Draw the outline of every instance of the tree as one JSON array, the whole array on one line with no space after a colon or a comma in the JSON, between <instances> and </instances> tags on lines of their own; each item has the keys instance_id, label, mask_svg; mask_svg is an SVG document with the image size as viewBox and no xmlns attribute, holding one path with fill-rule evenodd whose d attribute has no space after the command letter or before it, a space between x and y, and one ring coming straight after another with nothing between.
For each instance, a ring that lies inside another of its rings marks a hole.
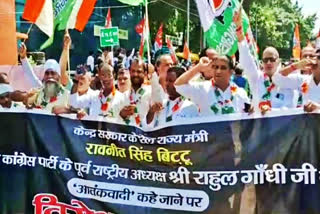
<instances>
[{"instance_id":1,"label":"tree","mask_svg":"<svg viewBox=\"0 0 320 214\"><path fill-rule=\"evenodd\" d=\"M312 37L312 30L314 26L316 18L316 14L306 17L302 14L301 9L297 4L292 4L290 0L272 0L261 3L258 1L253 2L250 8L250 20L253 31L257 36L258 44L261 50L268 46L273 46L277 48L282 58L288 59L291 58L291 53L293 36L294 26L299 23L300 31L301 44L303 48Z\"/></svg>"}]
</instances>

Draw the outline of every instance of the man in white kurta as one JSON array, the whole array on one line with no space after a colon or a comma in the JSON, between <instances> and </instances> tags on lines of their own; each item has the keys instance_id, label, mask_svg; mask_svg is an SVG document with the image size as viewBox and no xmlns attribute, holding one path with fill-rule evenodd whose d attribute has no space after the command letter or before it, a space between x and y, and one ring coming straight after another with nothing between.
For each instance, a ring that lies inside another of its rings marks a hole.
<instances>
[{"instance_id":1,"label":"man in white kurta","mask_svg":"<svg viewBox=\"0 0 320 214\"><path fill-rule=\"evenodd\" d=\"M215 60L210 62L208 58L202 58L199 64L178 78L175 83L176 90L183 96L189 99L199 107L200 116L220 115L225 114L246 112L245 111L248 105L250 105L250 101L245 91L234 84L230 80L233 70L232 58L225 56L220 56ZM201 71L209 68L214 69L214 78L210 81L205 81L199 83L190 81L191 79Z\"/></svg>"},{"instance_id":2,"label":"man in white kurta","mask_svg":"<svg viewBox=\"0 0 320 214\"><path fill-rule=\"evenodd\" d=\"M293 90L298 90L302 95L301 105L305 105L305 111L313 111L320 108L320 55L319 57L320 50L318 50L318 55L314 55L314 57L310 58L305 58L300 61L282 69L273 76L273 81L278 85L283 88L287 88ZM306 70L307 67L311 68L312 75L304 75L299 73L291 74L293 72L298 69L302 70Z\"/></svg>"},{"instance_id":3,"label":"man in white kurta","mask_svg":"<svg viewBox=\"0 0 320 214\"><path fill-rule=\"evenodd\" d=\"M166 80L166 90L168 94L166 99L161 102L157 102L153 104L148 113L147 118L147 123L153 128L165 125L173 121L176 122L182 122L184 119L189 118L198 117L198 107L193 103L190 100L186 99L177 92L174 85L175 80L185 72L184 68L173 67L168 70ZM155 86L151 89L154 90Z\"/></svg>"},{"instance_id":4,"label":"man in white kurta","mask_svg":"<svg viewBox=\"0 0 320 214\"><path fill-rule=\"evenodd\" d=\"M260 69L254 58L251 53L248 45L243 33L242 21L241 14L237 13L235 16L235 21L237 28L236 32L238 39L239 52L240 62L244 70L244 74L248 79L248 80L253 97L252 103L256 110L260 110L264 113L272 108L284 108L282 107L292 108L296 106L294 99L295 94L293 90L284 89L273 83L271 78L276 71L280 69L281 64L280 63L279 54L277 50L272 47L268 47L264 50L263 55L263 70Z\"/></svg>"},{"instance_id":5,"label":"man in white kurta","mask_svg":"<svg viewBox=\"0 0 320 214\"><path fill-rule=\"evenodd\" d=\"M125 123L128 125L131 125L141 127L145 124L145 119L151 104L151 85L144 84L145 74L145 70L144 66L143 61L139 59L135 59L132 63L130 67L131 89L124 93L125 99L125 105L120 112L120 115Z\"/></svg>"}]
</instances>

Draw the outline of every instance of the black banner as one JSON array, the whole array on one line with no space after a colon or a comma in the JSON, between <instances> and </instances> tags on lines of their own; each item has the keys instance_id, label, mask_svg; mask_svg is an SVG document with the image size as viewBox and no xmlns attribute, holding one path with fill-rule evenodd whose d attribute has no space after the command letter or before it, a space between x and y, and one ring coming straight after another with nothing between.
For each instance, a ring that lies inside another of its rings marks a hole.
<instances>
[{"instance_id":1,"label":"black banner","mask_svg":"<svg viewBox=\"0 0 320 214\"><path fill-rule=\"evenodd\" d=\"M82 121L48 115L25 113L0 113L1 122L0 127L0 201L0 213L33 213L37 214L62 213L110 213L139 213L167 213L171 214L186 213L249 213L242 207L251 206L258 213L320 213L319 162L319 135L320 116L316 114L306 114L267 118L179 125L147 132L135 127L96 121ZM252 195L254 202L247 201Z\"/></svg>"}]
</instances>

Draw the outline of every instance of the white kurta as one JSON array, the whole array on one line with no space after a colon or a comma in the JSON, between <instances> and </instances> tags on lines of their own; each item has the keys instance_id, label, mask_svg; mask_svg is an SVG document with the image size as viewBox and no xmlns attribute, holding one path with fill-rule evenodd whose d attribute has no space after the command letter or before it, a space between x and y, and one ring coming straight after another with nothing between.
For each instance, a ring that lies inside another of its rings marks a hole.
<instances>
[{"instance_id":1,"label":"white kurta","mask_svg":"<svg viewBox=\"0 0 320 214\"><path fill-rule=\"evenodd\" d=\"M178 98L174 100L164 100L163 105L164 109L155 115L153 120L149 126L153 128L164 125L167 123L174 121L176 122L179 121L183 121L183 119L197 117L199 114L198 108L195 104L190 101L186 99L179 100L182 98ZM176 104L180 107L175 111L173 109Z\"/></svg>"},{"instance_id":2,"label":"white kurta","mask_svg":"<svg viewBox=\"0 0 320 214\"><path fill-rule=\"evenodd\" d=\"M190 82L186 84L178 86L175 86L178 93L185 97L189 99L194 103L200 108L200 116L208 116L213 115L222 114L220 110L217 114L212 110L212 106L217 104L221 100L225 101L230 99L232 95L231 90L231 84L224 92L218 88L217 89L220 93L221 97L220 99L216 96L215 89L212 85L211 81L205 81L203 82ZM244 112L245 107L245 103L250 104L250 101L245 91L241 88L237 87L237 89L234 95L231 105L236 113Z\"/></svg>"},{"instance_id":3,"label":"white kurta","mask_svg":"<svg viewBox=\"0 0 320 214\"><path fill-rule=\"evenodd\" d=\"M265 76L264 72L259 69L254 60L247 45L246 41L242 41L239 45L240 60L240 64L241 64L244 70L244 75L247 77L249 84L253 97L252 102L257 111L260 101L267 101L262 97L266 94L267 90L265 84L265 80L270 78L266 77ZM285 88L283 88L279 85L275 84L275 88L270 92L270 99L272 108L281 108L283 107L292 108L296 106L295 97L295 91Z\"/></svg>"},{"instance_id":4,"label":"white kurta","mask_svg":"<svg viewBox=\"0 0 320 214\"><path fill-rule=\"evenodd\" d=\"M136 109L137 113L136 113L128 118L129 119L124 122L129 125L145 126L146 124L146 116L149 110L151 103L151 86L149 85L143 85L136 91L132 90L134 89L129 90L124 93L124 100L125 105L123 106L136 105ZM137 124L137 120L140 120L141 124ZM139 119L137 119L137 116L139 116Z\"/></svg>"},{"instance_id":5,"label":"white kurta","mask_svg":"<svg viewBox=\"0 0 320 214\"><path fill-rule=\"evenodd\" d=\"M273 77L273 81L280 86L280 87L285 88L292 90L298 90L302 94L303 100L302 104L304 104L308 102L309 101L320 103L320 84L317 85L314 80L314 76L312 75L292 74L293 75L284 76L278 72L276 73L275 73ZM305 93L303 89L306 85L308 89Z\"/></svg>"}]
</instances>

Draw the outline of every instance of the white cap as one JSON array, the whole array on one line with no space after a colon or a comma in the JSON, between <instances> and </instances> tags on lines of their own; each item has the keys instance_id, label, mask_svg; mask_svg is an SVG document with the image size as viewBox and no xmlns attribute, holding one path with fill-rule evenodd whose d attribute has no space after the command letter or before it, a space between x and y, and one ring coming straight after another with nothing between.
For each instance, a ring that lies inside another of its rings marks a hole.
<instances>
[{"instance_id":1,"label":"white cap","mask_svg":"<svg viewBox=\"0 0 320 214\"><path fill-rule=\"evenodd\" d=\"M44 71L50 70L54 71L59 74L60 77L61 75L61 71L59 63L55 60L54 59L50 59L46 61L44 65Z\"/></svg>"},{"instance_id":2,"label":"white cap","mask_svg":"<svg viewBox=\"0 0 320 214\"><path fill-rule=\"evenodd\" d=\"M5 93L12 92L13 92L13 90L11 86L8 84L3 84L5 83L1 84L0 85L0 95Z\"/></svg>"}]
</instances>

